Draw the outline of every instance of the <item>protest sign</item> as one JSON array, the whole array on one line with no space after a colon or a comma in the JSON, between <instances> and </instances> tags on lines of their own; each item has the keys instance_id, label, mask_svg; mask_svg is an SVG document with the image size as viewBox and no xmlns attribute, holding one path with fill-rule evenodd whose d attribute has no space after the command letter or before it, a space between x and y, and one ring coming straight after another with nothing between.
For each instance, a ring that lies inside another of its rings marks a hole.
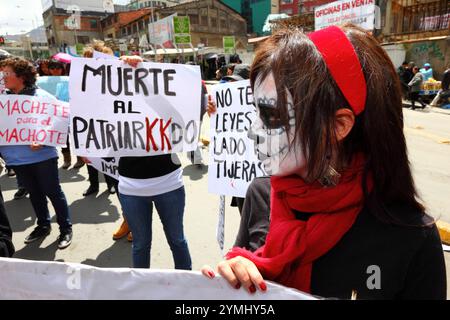
<instances>
[{"instance_id":1,"label":"protest sign","mask_svg":"<svg viewBox=\"0 0 450 320\"><path fill-rule=\"evenodd\" d=\"M93 59L73 59L70 76L71 130L72 145L77 155L92 157L131 156L143 156L192 151L197 147L200 122L201 79L199 66L157 63L140 63L136 69L119 60Z\"/></svg>"},{"instance_id":2,"label":"protest sign","mask_svg":"<svg viewBox=\"0 0 450 320\"><path fill-rule=\"evenodd\" d=\"M235 37L233 36L224 36L223 39L223 43L224 53L227 54L234 54L235 52Z\"/></svg>"},{"instance_id":3,"label":"protest sign","mask_svg":"<svg viewBox=\"0 0 450 320\"><path fill-rule=\"evenodd\" d=\"M149 24L149 37L150 41L153 45L158 46L165 48L174 48L173 41L173 17L177 15L177 13L169 16L165 18L161 19Z\"/></svg>"},{"instance_id":4,"label":"protest sign","mask_svg":"<svg viewBox=\"0 0 450 320\"><path fill-rule=\"evenodd\" d=\"M105 54L105 53L94 50L93 54L93 58L96 59L113 59L117 60L118 58L113 55Z\"/></svg>"},{"instance_id":5,"label":"protest sign","mask_svg":"<svg viewBox=\"0 0 450 320\"><path fill-rule=\"evenodd\" d=\"M0 95L0 145L30 145L33 141L43 145L56 146L65 146L66 142L70 115L69 104L52 98L21 95Z\"/></svg>"},{"instance_id":6,"label":"protest sign","mask_svg":"<svg viewBox=\"0 0 450 320\"><path fill-rule=\"evenodd\" d=\"M173 26L174 38L175 44L187 44L191 43L190 26L190 21L189 16L174 16L173 19Z\"/></svg>"},{"instance_id":7,"label":"protest sign","mask_svg":"<svg viewBox=\"0 0 450 320\"><path fill-rule=\"evenodd\" d=\"M213 279L208 279L197 271L117 268L98 268L82 264L25 260L10 258L0 258L0 269L3 277L0 283L1 299L33 299L37 300L48 299L72 300L89 299L109 300L113 299L128 300L136 299L143 300L251 300L316 300L316 298L308 294L267 281L267 292L263 293L259 291L254 294L248 293L245 289L237 290L231 286L222 277L217 276Z\"/></svg>"},{"instance_id":8,"label":"protest sign","mask_svg":"<svg viewBox=\"0 0 450 320\"><path fill-rule=\"evenodd\" d=\"M112 158L91 158L91 157L87 159L90 161L89 165L90 165L99 171L112 177L117 180L119 180L119 175L118 171L119 159L121 158L110 157Z\"/></svg>"},{"instance_id":9,"label":"protest sign","mask_svg":"<svg viewBox=\"0 0 450 320\"><path fill-rule=\"evenodd\" d=\"M255 152L254 141L247 137L247 133L256 115L255 107L253 105L253 97L250 85L249 80L235 82L215 85L212 89L212 96L216 103L217 107L217 112L211 116L210 131L211 129L211 137L210 154L208 172L208 186L209 192L221 195L244 197L248 186L254 178L266 175L262 165Z\"/></svg>"},{"instance_id":10,"label":"protest sign","mask_svg":"<svg viewBox=\"0 0 450 320\"><path fill-rule=\"evenodd\" d=\"M346 22L350 22L366 30L373 30L375 27L375 0L343 0L341 1L335 1L321 6L317 6L314 10L315 20L315 30L320 30L332 25L342 24Z\"/></svg>"}]
</instances>

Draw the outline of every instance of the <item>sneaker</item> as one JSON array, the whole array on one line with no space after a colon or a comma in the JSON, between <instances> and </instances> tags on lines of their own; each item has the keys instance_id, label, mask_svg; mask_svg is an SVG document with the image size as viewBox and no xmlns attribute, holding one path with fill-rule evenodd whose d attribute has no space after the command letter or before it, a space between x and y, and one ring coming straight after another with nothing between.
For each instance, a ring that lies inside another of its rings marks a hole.
<instances>
[{"instance_id":1,"label":"sneaker","mask_svg":"<svg viewBox=\"0 0 450 320\"><path fill-rule=\"evenodd\" d=\"M62 231L58 239L58 248L60 249L64 249L68 247L71 244L72 240L73 233L70 229L70 231Z\"/></svg>"},{"instance_id":2,"label":"sneaker","mask_svg":"<svg viewBox=\"0 0 450 320\"><path fill-rule=\"evenodd\" d=\"M30 193L24 188L19 188L17 192L14 195L14 200L18 200L23 198L27 196Z\"/></svg>"},{"instance_id":3,"label":"sneaker","mask_svg":"<svg viewBox=\"0 0 450 320\"><path fill-rule=\"evenodd\" d=\"M133 241L132 234L133 233L129 232L127 238L128 242L132 242Z\"/></svg>"},{"instance_id":4,"label":"sneaker","mask_svg":"<svg viewBox=\"0 0 450 320\"><path fill-rule=\"evenodd\" d=\"M88 189L83 193L83 196L89 196L89 195L98 193L99 189L98 187L93 187L95 186L90 185Z\"/></svg>"},{"instance_id":5,"label":"sneaker","mask_svg":"<svg viewBox=\"0 0 450 320\"><path fill-rule=\"evenodd\" d=\"M37 226L30 234L30 235L26 237L24 242L27 244L28 244L42 238L45 238L51 231L51 227L49 226Z\"/></svg>"},{"instance_id":6,"label":"sneaker","mask_svg":"<svg viewBox=\"0 0 450 320\"><path fill-rule=\"evenodd\" d=\"M7 175L10 177L12 177L16 175L15 171L12 169L7 169Z\"/></svg>"},{"instance_id":7,"label":"sneaker","mask_svg":"<svg viewBox=\"0 0 450 320\"><path fill-rule=\"evenodd\" d=\"M130 230L128 225L126 221L124 220L119 228L113 235L113 240L117 240L122 238L126 236L130 233Z\"/></svg>"}]
</instances>

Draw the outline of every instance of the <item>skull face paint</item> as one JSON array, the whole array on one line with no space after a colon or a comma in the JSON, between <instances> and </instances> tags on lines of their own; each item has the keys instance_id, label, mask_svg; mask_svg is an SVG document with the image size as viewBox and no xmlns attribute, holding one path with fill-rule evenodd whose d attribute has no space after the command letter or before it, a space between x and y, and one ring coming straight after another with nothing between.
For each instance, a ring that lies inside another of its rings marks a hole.
<instances>
[{"instance_id":1,"label":"skull face paint","mask_svg":"<svg viewBox=\"0 0 450 320\"><path fill-rule=\"evenodd\" d=\"M258 158L262 163L266 172L270 175L283 176L295 173L301 173L306 167L306 162L299 143L292 145L295 134L295 113L292 96L287 89L287 108L290 127L288 133L285 129L280 116L280 111L277 105L277 93L274 76L271 72L262 82L259 76L255 82L254 97L254 101L257 112L257 116L248 133L249 138L255 141L255 146Z\"/></svg>"}]
</instances>

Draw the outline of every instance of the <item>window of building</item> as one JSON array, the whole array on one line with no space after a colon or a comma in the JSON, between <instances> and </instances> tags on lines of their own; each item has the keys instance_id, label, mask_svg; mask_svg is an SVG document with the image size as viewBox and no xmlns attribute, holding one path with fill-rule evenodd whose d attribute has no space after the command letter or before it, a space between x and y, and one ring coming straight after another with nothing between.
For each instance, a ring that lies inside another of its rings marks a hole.
<instances>
[{"instance_id":1,"label":"window of building","mask_svg":"<svg viewBox=\"0 0 450 320\"><path fill-rule=\"evenodd\" d=\"M204 16L202 15L200 19L200 25L204 26L208 26L208 16Z\"/></svg>"},{"instance_id":2,"label":"window of building","mask_svg":"<svg viewBox=\"0 0 450 320\"><path fill-rule=\"evenodd\" d=\"M138 24L133 24L133 28L132 26L133 30L133 33L137 33L138 30L137 25Z\"/></svg>"},{"instance_id":3,"label":"window of building","mask_svg":"<svg viewBox=\"0 0 450 320\"><path fill-rule=\"evenodd\" d=\"M189 14L190 24L194 25L198 25L199 22L198 15Z\"/></svg>"},{"instance_id":4,"label":"window of building","mask_svg":"<svg viewBox=\"0 0 450 320\"><path fill-rule=\"evenodd\" d=\"M217 28L217 18L211 18L211 27L213 28Z\"/></svg>"},{"instance_id":5,"label":"window of building","mask_svg":"<svg viewBox=\"0 0 450 320\"><path fill-rule=\"evenodd\" d=\"M220 19L220 28L227 29L228 27L227 19L222 19L224 18Z\"/></svg>"},{"instance_id":6,"label":"window of building","mask_svg":"<svg viewBox=\"0 0 450 320\"><path fill-rule=\"evenodd\" d=\"M93 29L97 29L97 20L90 20L90 28Z\"/></svg>"},{"instance_id":7,"label":"window of building","mask_svg":"<svg viewBox=\"0 0 450 320\"><path fill-rule=\"evenodd\" d=\"M280 13L284 13L290 15L294 14L293 13L293 10L291 8L288 8L280 10Z\"/></svg>"},{"instance_id":8,"label":"window of building","mask_svg":"<svg viewBox=\"0 0 450 320\"><path fill-rule=\"evenodd\" d=\"M83 44L87 44L91 41L90 40L89 36L77 36L77 42Z\"/></svg>"}]
</instances>

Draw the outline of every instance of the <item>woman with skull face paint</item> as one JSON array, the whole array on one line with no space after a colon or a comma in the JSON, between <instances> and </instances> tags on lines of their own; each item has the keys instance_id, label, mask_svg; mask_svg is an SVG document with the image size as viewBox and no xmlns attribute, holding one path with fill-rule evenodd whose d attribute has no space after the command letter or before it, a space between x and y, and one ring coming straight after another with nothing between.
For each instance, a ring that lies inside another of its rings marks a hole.
<instances>
[{"instance_id":1,"label":"woman with skull face paint","mask_svg":"<svg viewBox=\"0 0 450 320\"><path fill-rule=\"evenodd\" d=\"M375 39L360 28L348 24L341 27L331 27L306 35L298 30L282 30L268 38L256 53L250 77L258 116L248 135L256 140L258 155L271 177L271 211L269 232L264 245L253 253L236 247L229 251L225 260L219 264L217 270L235 289L243 286L251 293L268 290L264 278L319 296L348 299L355 295L363 299L446 299L446 273L441 243L435 223L418 201L408 160L404 134L400 86L395 70L388 56ZM209 278L214 277L214 271L206 265L201 271Z\"/></svg>"}]
</instances>

